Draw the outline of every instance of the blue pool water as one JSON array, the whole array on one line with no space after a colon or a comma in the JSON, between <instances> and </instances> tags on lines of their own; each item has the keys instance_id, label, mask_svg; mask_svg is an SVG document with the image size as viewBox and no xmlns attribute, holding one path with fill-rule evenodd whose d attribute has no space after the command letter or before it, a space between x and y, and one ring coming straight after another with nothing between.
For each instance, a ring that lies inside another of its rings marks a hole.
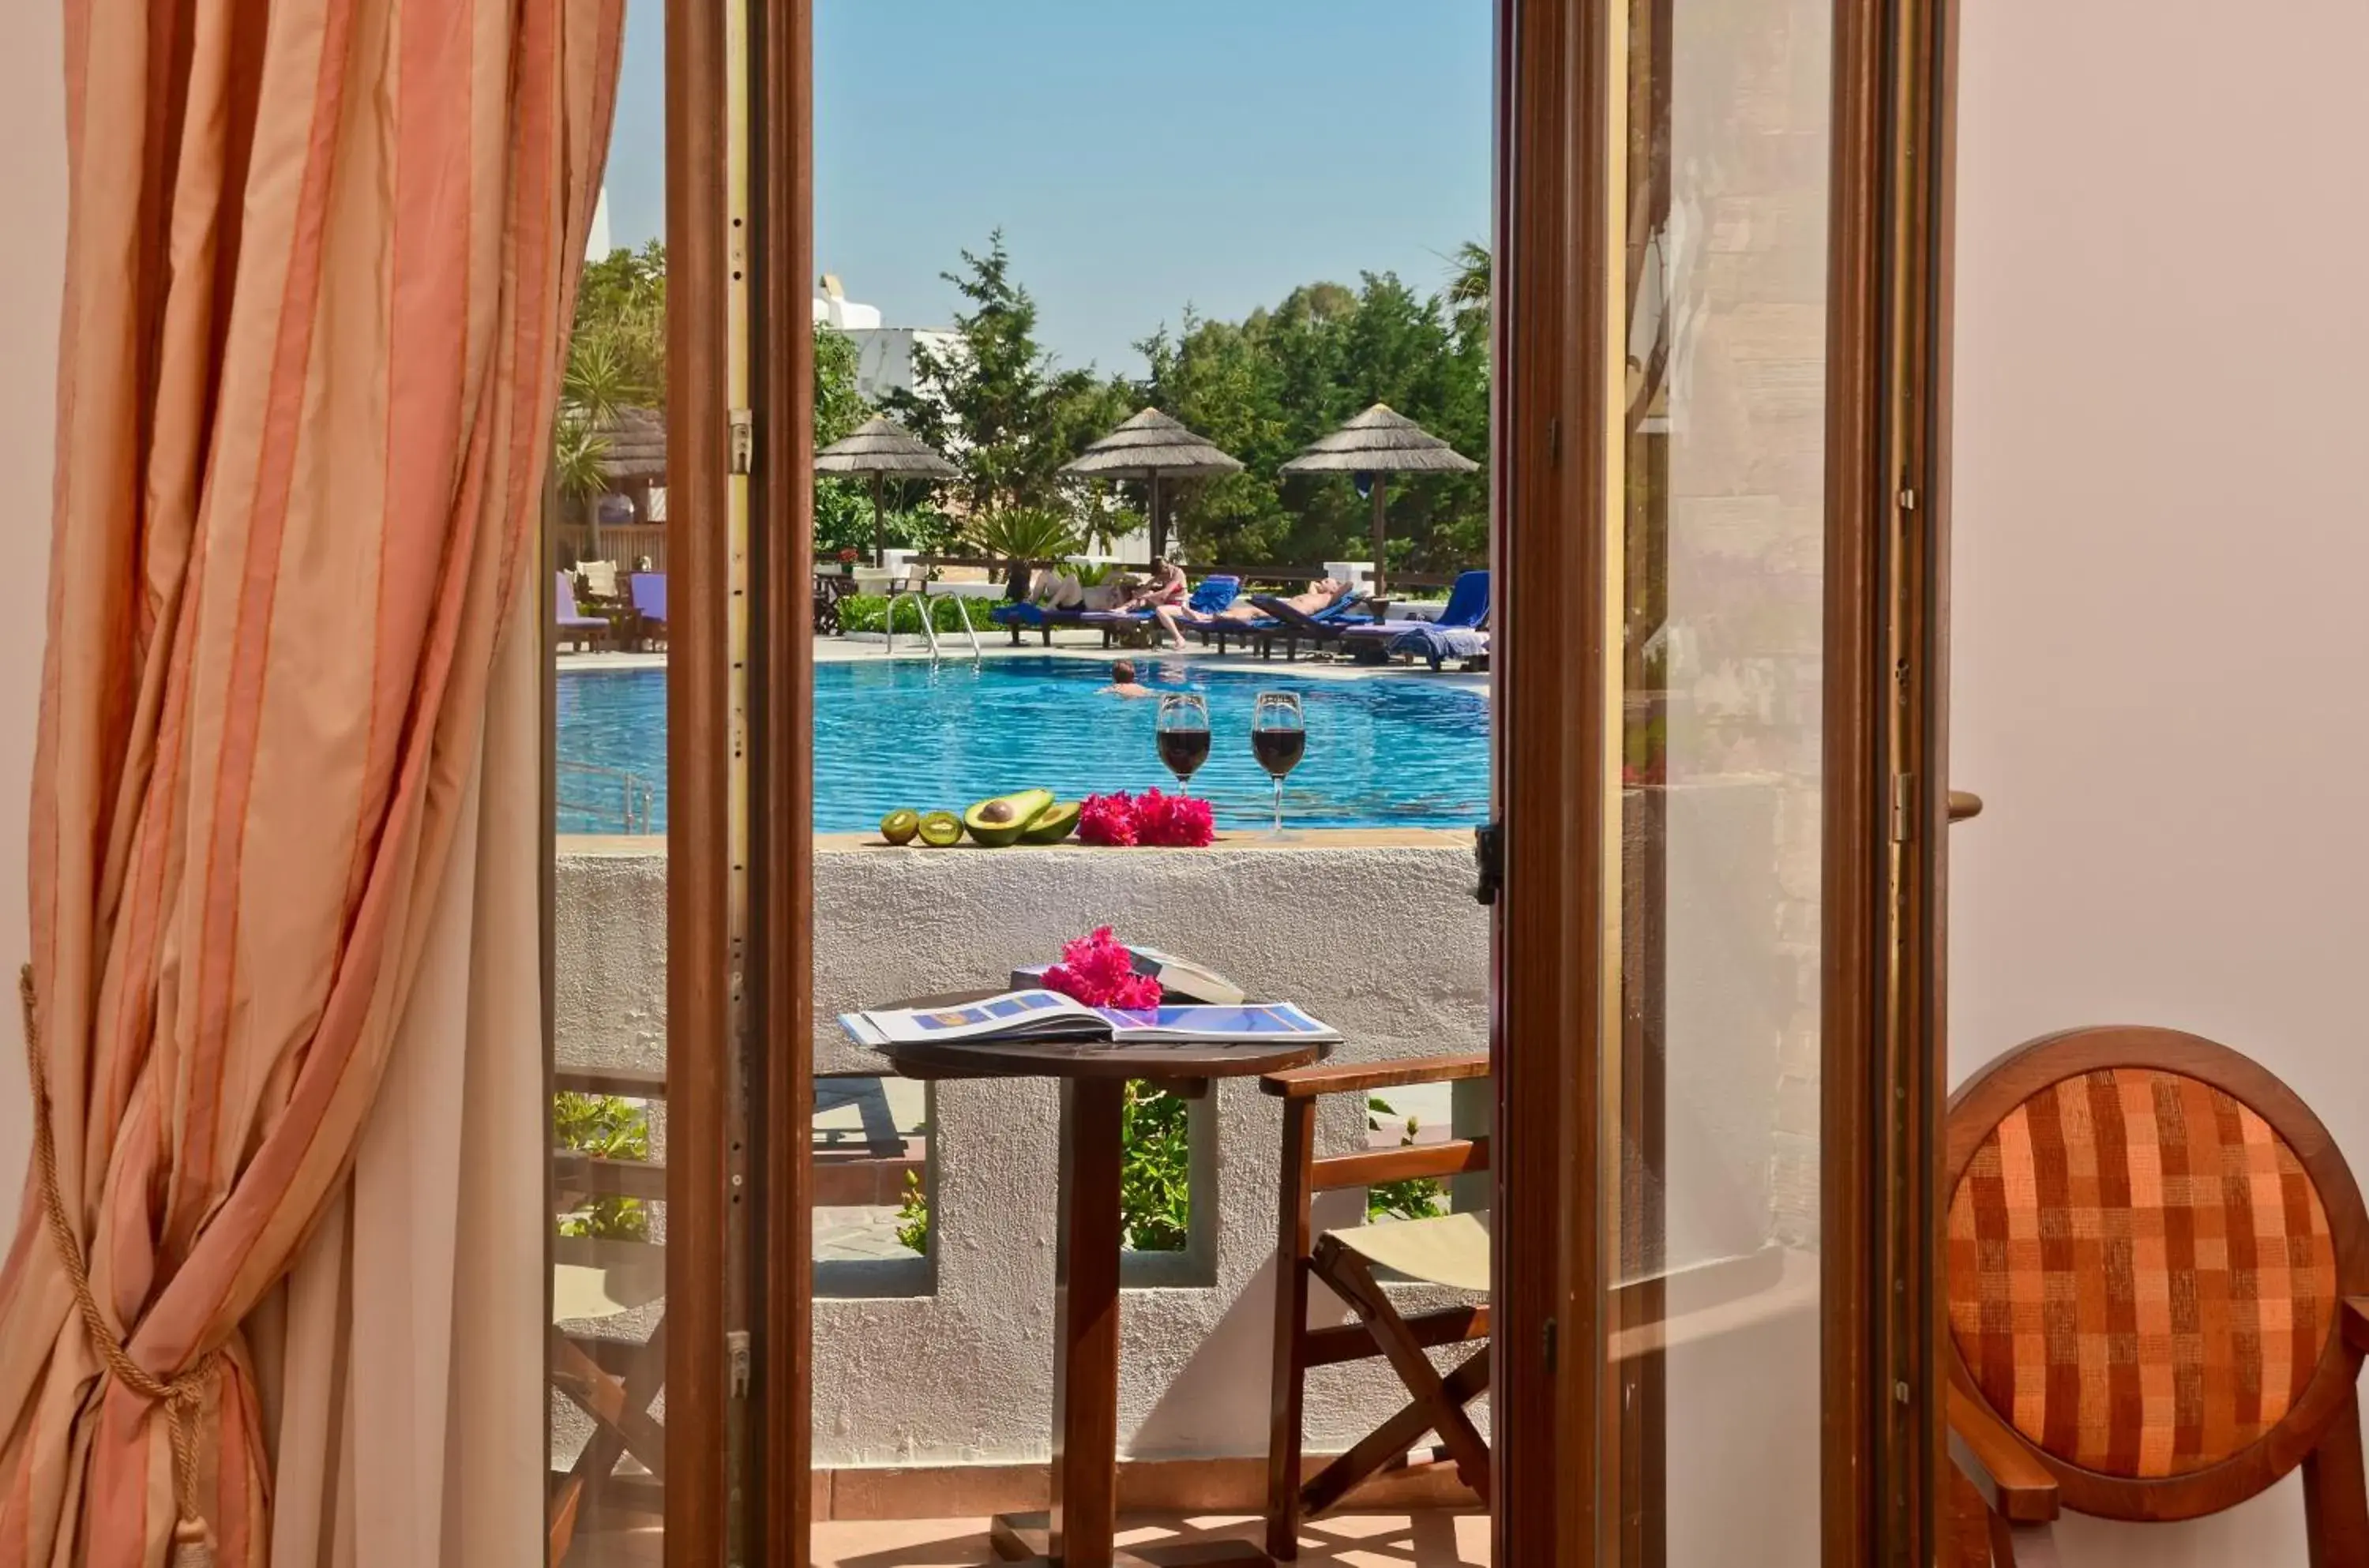
<instances>
[{"instance_id":1,"label":"blue pool water","mask_svg":"<svg viewBox=\"0 0 2369 1568\"><path fill-rule=\"evenodd\" d=\"M1156 701L1098 694L1109 680L1105 663L1053 658L1015 658L938 670L907 659L822 664L816 669L815 830L869 831L892 808L955 810L993 795L1040 786L1067 800L1093 793L1176 787L1154 750ZM1255 693L1277 689L1300 694L1309 738L1306 756L1286 783L1286 826L1467 827L1486 818L1489 784L1489 701L1471 684L1402 674L1332 679L1140 658L1143 683L1161 690L1199 690L1210 706L1213 754L1192 779L1191 793L1211 800L1221 828L1264 827L1270 819L1270 783L1250 755L1249 731ZM663 671L562 671L557 681L560 833L620 832L618 771L638 776L653 792L649 830L665 828L665 677Z\"/></svg>"}]
</instances>

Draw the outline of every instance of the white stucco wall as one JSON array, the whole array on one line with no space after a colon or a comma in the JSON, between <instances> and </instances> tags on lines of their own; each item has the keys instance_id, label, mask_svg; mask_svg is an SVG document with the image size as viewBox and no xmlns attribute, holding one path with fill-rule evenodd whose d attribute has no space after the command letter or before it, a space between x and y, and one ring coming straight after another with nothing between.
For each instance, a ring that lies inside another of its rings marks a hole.
<instances>
[{"instance_id":1,"label":"white stucco wall","mask_svg":"<svg viewBox=\"0 0 2369 1568\"><path fill-rule=\"evenodd\" d=\"M0 246L0 362L11 370L0 382L0 474L6 476L6 501L0 505L0 553L14 589L15 611L0 620L0 964L12 968L27 951L26 859L28 790L33 750L42 645L53 441L56 341L65 242L65 155L60 7L52 3L0 6L0 187L9 205L8 240ZM13 1221L29 1146L29 1105L12 1024L5 1030L11 1066L0 1073L0 1212Z\"/></svg>"},{"instance_id":2,"label":"white stucco wall","mask_svg":"<svg viewBox=\"0 0 2369 1568\"><path fill-rule=\"evenodd\" d=\"M2256 1056L2312 1104L2359 1171L2369 1168L2369 1033L2357 983L2369 931L2369 98L2360 88L2369 16L2360 0L2289 0L2253 11L2207 0L1998 1L1962 6L1951 782L1985 796L1986 813L1952 838L1951 1064L1960 1077L2015 1043L2058 1026L2140 1021L2194 1030ZM2068 1525L2063 1541L2067 1568L2302 1568L2301 1493L2293 1482L2225 1517L2182 1526Z\"/></svg>"},{"instance_id":3,"label":"white stucco wall","mask_svg":"<svg viewBox=\"0 0 2369 1568\"><path fill-rule=\"evenodd\" d=\"M1207 963L1255 992L1300 999L1350 1037L1340 1060L1478 1049L1486 1043L1486 912L1471 899L1470 847L1445 833L1427 847L1231 848L1197 852L842 850L817 855L817 1068L876 1073L878 1059L847 1043L831 1020L839 1011L967 983L992 983L1095 924ZM935 1267L830 1264L818 1271L814 1393L817 1465L1041 1459L1048 1452L1059 1096L1049 1082L942 1083L931 1122ZM1130 1288L1123 1307L1122 1441L1138 1457L1262 1454L1265 1446L1280 1109L1248 1080L1218 1085L1196 1158L1196 1194L1216 1187L1216 1221L1189 1257L1158 1260L1177 1283ZM559 1049L565 1061L656 1067L664 1061L663 854L610 841L563 842L556 903ZM1322 1371L1310 1379L1307 1430L1312 1450L1343 1448L1403 1399L1379 1364ZM1347 1148L1364 1128L1354 1095L1327 1104L1322 1137L1329 1150ZM1355 1218L1355 1193L1333 1196L1335 1223Z\"/></svg>"}]
</instances>

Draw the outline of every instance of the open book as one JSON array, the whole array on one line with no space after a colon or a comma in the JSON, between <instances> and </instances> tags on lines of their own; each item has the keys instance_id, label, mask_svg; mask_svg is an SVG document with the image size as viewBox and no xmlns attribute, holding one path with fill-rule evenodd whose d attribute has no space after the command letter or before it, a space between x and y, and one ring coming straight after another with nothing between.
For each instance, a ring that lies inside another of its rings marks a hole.
<instances>
[{"instance_id":1,"label":"open book","mask_svg":"<svg viewBox=\"0 0 2369 1568\"><path fill-rule=\"evenodd\" d=\"M1166 1001L1237 1006L1246 1001L1246 993L1234 982L1200 965L1155 949L1128 944L1133 973L1158 980ZM1028 967L1013 971L1010 983L1015 990L1040 989L1049 964Z\"/></svg>"},{"instance_id":2,"label":"open book","mask_svg":"<svg viewBox=\"0 0 2369 1568\"><path fill-rule=\"evenodd\" d=\"M967 1003L936 1009L883 1009L841 1014L841 1027L857 1042L869 1046L1026 1038L1104 1039L1118 1042L1194 1042L1219 1043L1276 1041L1334 1044L1341 1036L1290 1003L1274 1002L1232 1006L1184 1005L1139 1011L1091 1007L1056 992L1040 989L1015 990Z\"/></svg>"}]
</instances>

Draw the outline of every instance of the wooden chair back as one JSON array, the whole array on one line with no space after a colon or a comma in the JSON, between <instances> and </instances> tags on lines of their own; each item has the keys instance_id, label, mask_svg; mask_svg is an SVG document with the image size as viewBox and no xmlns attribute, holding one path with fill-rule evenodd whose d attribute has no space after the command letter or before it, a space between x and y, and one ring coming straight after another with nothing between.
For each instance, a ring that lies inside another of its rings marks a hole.
<instances>
[{"instance_id":1,"label":"wooden chair back","mask_svg":"<svg viewBox=\"0 0 2369 1568\"><path fill-rule=\"evenodd\" d=\"M1359 1322L1313 1328L1307 1322L1311 1283L1320 1277L1312 1206L1318 1193L1423 1177L1444 1178L1488 1170L1488 1139L1456 1139L1321 1157L1316 1154L1316 1112L1324 1095L1354 1093L1363 1096L1405 1085L1485 1078L1492 1069L1487 1052L1363 1064L1323 1065L1266 1075L1261 1089L1284 1100L1269 1478L1268 1555L1282 1561L1297 1556L1299 1522L1340 1503L1359 1482L1399 1460L1425 1432L1461 1423L1460 1407L1486 1386L1485 1351L1443 1379L1432 1373L1418 1350L1485 1340L1491 1328L1487 1303L1451 1307L1402 1319L1377 1294L1345 1280L1327 1281L1334 1291L1356 1290ZM1390 1358L1416 1395L1413 1402L1315 1475L1305 1479L1302 1448L1303 1391L1309 1368L1374 1357ZM1485 1454L1437 1467L1452 1472L1485 1463Z\"/></svg>"},{"instance_id":2,"label":"wooden chair back","mask_svg":"<svg viewBox=\"0 0 2369 1568\"><path fill-rule=\"evenodd\" d=\"M2192 1518L2234 1506L2305 1465L2316 1537L2331 1528L2357 1536L2359 1553L2328 1560L2369 1565L2369 1510L2363 1506L2356 1381L2363 1351L2359 1299L2369 1295L2369 1222L2356 1182L2324 1126L2291 1090L2249 1058L2198 1036L2156 1027L2083 1027L2035 1041L2002 1058L1952 1096L1946 1150L1949 1372L1963 1419L1952 1423L2009 1468L2036 1459L2067 1508L2129 1521ZM2329 1464L2351 1499L2331 1511L2319 1505Z\"/></svg>"}]
</instances>

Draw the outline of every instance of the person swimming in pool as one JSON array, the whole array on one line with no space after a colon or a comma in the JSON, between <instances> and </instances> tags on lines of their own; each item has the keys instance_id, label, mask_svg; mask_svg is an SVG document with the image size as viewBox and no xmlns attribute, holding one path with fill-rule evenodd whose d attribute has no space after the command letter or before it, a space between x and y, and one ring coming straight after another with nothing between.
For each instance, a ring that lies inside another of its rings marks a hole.
<instances>
[{"instance_id":1,"label":"person swimming in pool","mask_svg":"<svg viewBox=\"0 0 2369 1568\"><path fill-rule=\"evenodd\" d=\"M1228 622L1247 623L1265 618L1268 612L1244 598L1214 613L1205 613L1182 603L1158 606L1154 615L1171 638L1173 647L1180 651L1187 647L1182 629L1182 624L1207 624ZM1312 581L1304 592L1283 599L1281 602L1308 614L1314 614L1341 602L1353 591L1348 585L1329 578Z\"/></svg>"},{"instance_id":2,"label":"person swimming in pool","mask_svg":"<svg viewBox=\"0 0 2369 1568\"><path fill-rule=\"evenodd\" d=\"M1154 690L1139 683L1137 667L1130 660L1120 659L1114 662L1111 668L1112 683L1099 691L1097 694L1115 695L1123 698L1148 698L1159 695Z\"/></svg>"}]
</instances>

